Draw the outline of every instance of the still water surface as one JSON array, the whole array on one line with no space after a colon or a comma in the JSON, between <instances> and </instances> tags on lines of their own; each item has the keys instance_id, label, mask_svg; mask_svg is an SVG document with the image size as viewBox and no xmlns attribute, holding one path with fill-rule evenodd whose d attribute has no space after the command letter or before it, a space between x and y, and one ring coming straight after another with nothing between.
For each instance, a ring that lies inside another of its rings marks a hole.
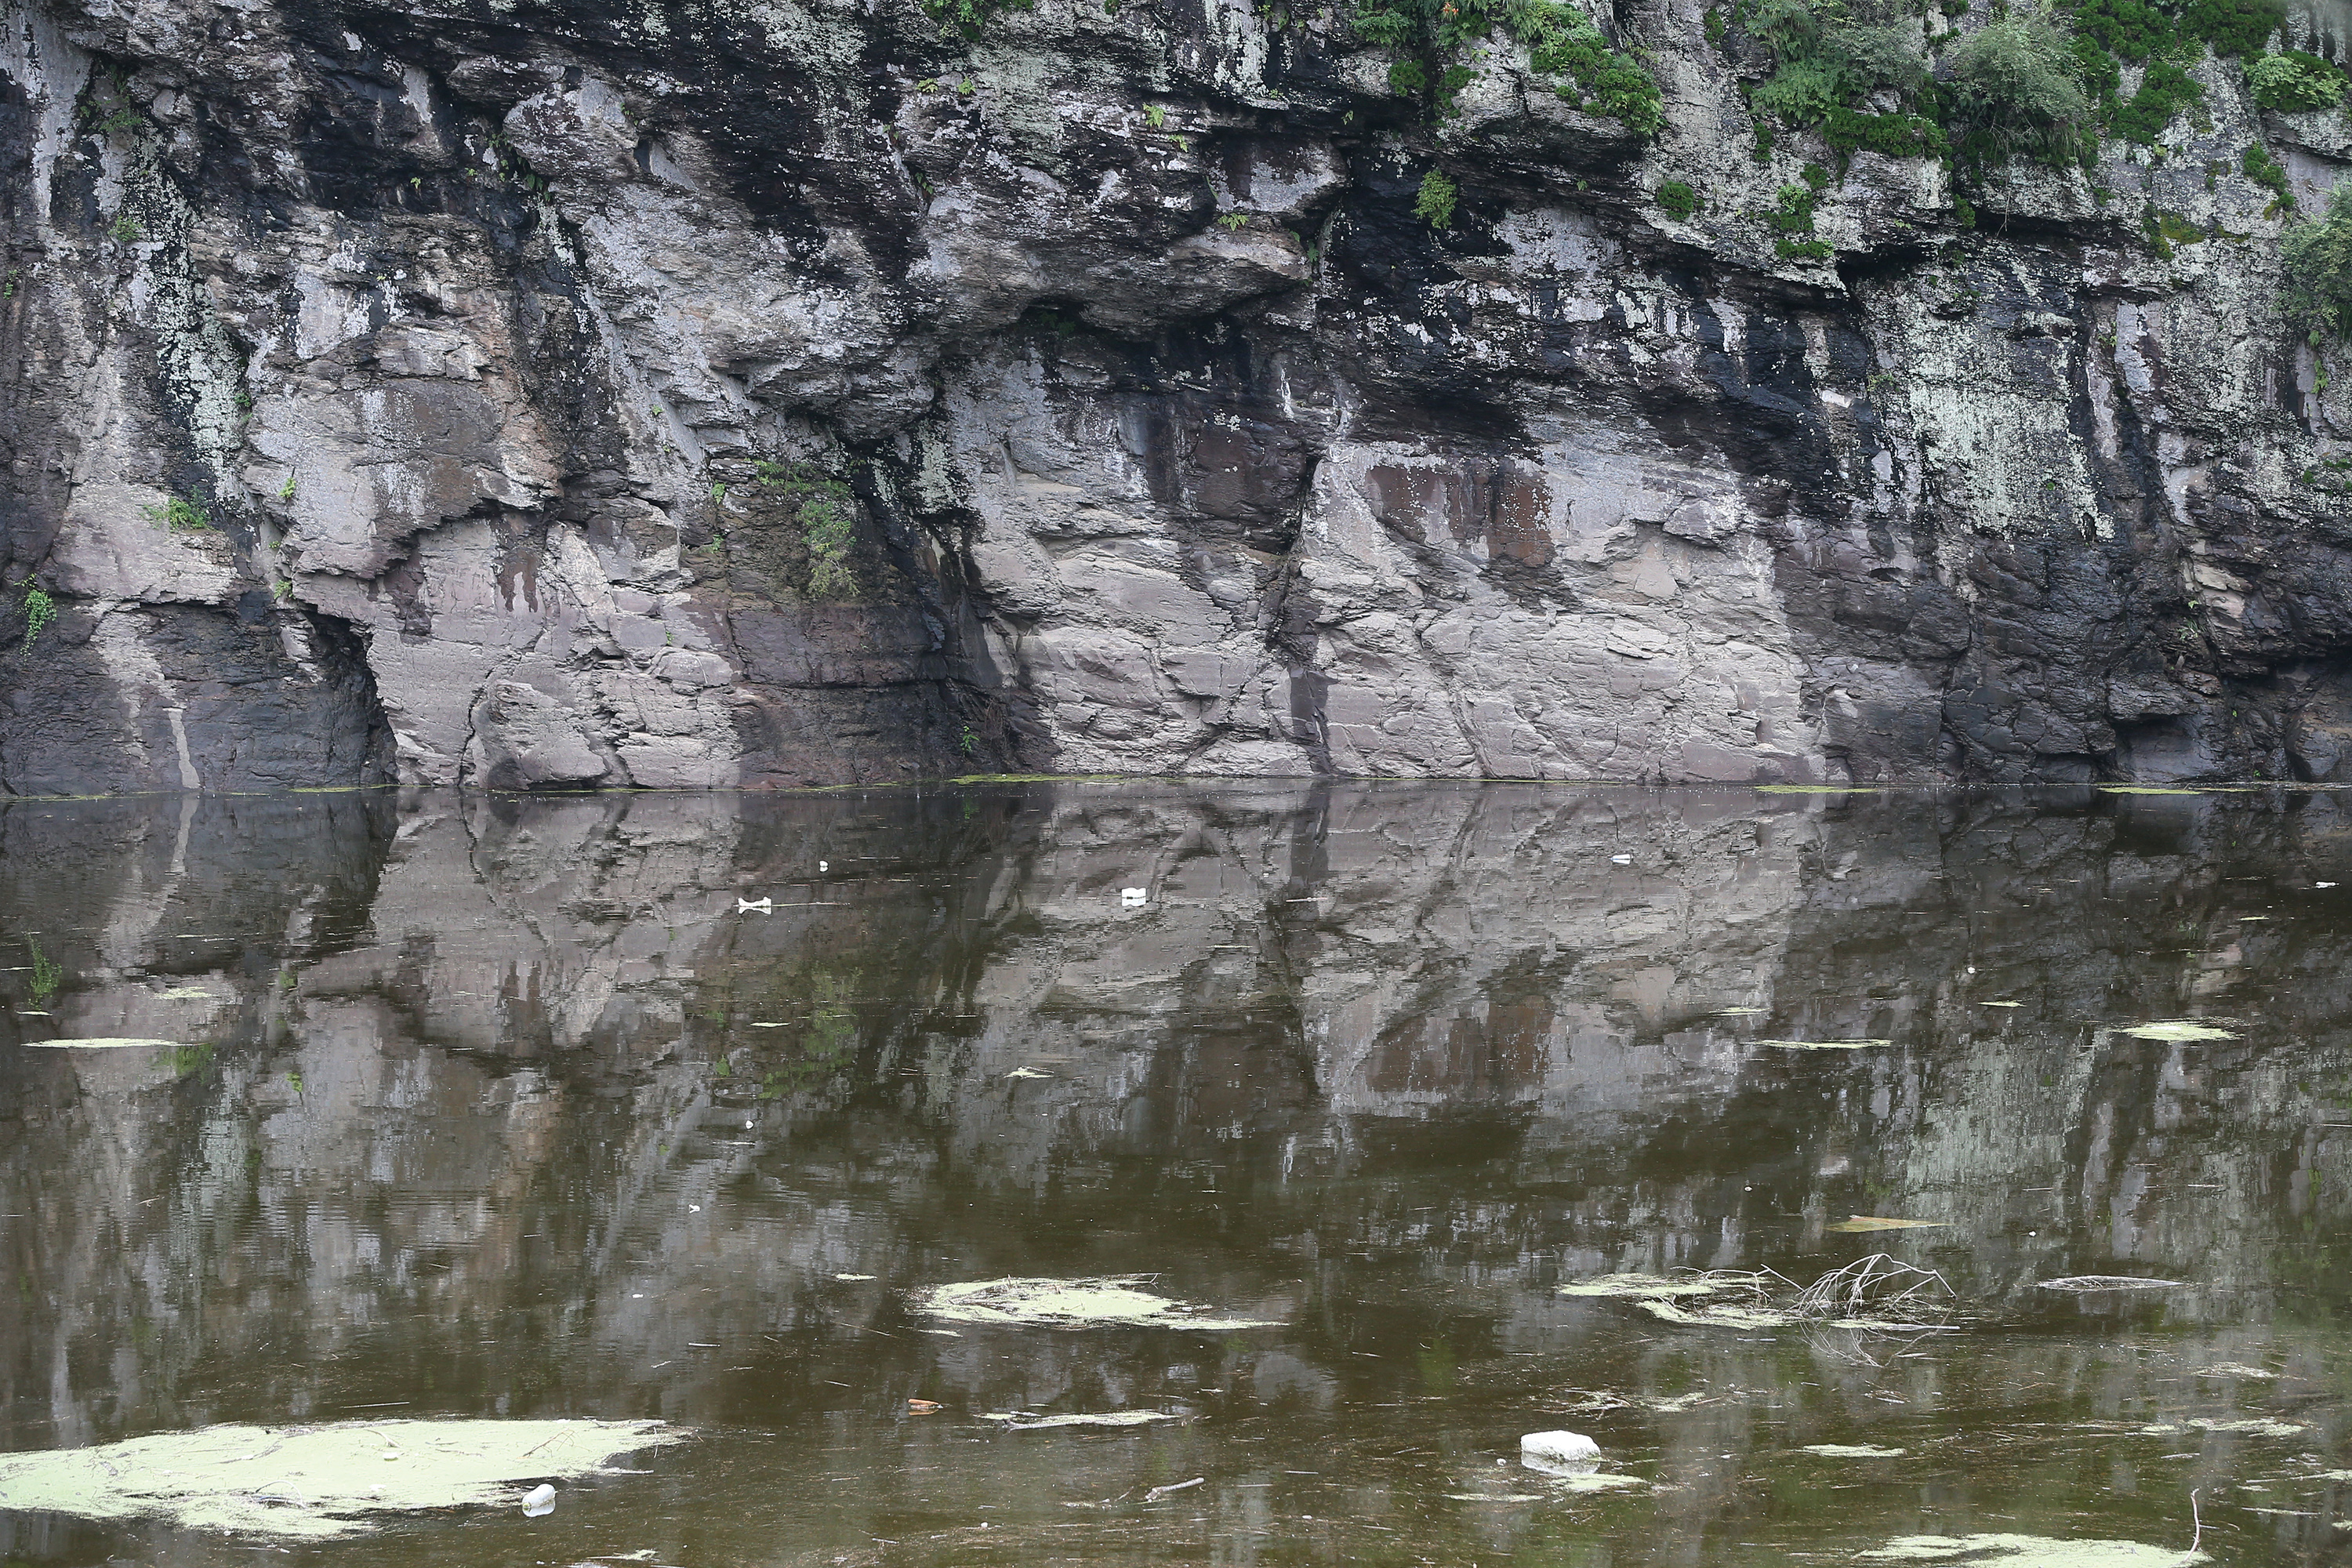
<instances>
[{"instance_id":1,"label":"still water surface","mask_svg":"<svg viewBox=\"0 0 2352 1568\"><path fill-rule=\"evenodd\" d=\"M225 1423L656 1418L690 1435L565 1483L544 1518L510 1500L383 1518L332 1543L0 1506L0 1553L12 1563L472 1564L1582 1564L2103 1561L2088 1542L2250 1564L2352 1561L2352 802L2328 793L1816 795L1480 786L1041 784L789 798L656 795L539 800L379 794L13 805L0 810L0 1451L76 1448ZM1612 1272L1771 1268L1801 1284L1877 1251L1942 1274L1963 1321L1937 1335L1685 1324L1559 1286ZM960 1281L1153 1275L1141 1288L1261 1328L996 1326L924 1316L922 1292ZM1569 1489L1517 1465L1519 1435L1559 1426L1595 1437L1615 1489ZM1129 1412L1174 1416L1142 1427L1010 1429L985 1415ZM2037 1282L2091 1273L2159 1279L2176 1288L2082 1295ZM1933 1222L1907 1230L1832 1231L1852 1215ZM164 1040L168 1047L43 1048L56 1037Z\"/></svg>"}]
</instances>

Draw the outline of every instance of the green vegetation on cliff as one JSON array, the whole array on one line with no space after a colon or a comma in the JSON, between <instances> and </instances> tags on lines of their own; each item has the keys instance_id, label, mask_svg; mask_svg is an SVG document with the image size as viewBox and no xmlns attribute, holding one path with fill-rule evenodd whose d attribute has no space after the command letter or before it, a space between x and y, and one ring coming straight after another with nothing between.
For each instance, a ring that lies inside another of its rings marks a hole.
<instances>
[{"instance_id":1,"label":"green vegetation on cliff","mask_svg":"<svg viewBox=\"0 0 2352 1568\"><path fill-rule=\"evenodd\" d=\"M1402 96L1417 96L1435 82L1441 110L1470 79L1470 70L1459 61L1465 47L1497 32L1528 48L1531 67L1569 106L1595 116L1617 120L1633 132L1649 136L1664 124L1662 92L1651 73L1627 54L1612 47L1596 24L1581 11L1559 0L1369 0L1357 7L1352 19L1358 35L1398 55L1389 72L1390 86Z\"/></svg>"},{"instance_id":2,"label":"green vegetation on cliff","mask_svg":"<svg viewBox=\"0 0 2352 1568\"><path fill-rule=\"evenodd\" d=\"M2288 305L2290 315L2308 334L2315 346L2328 340L2352 340L2352 184L2337 187L2323 218L2291 228L2283 239L2283 255L2289 280Z\"/></svg>"}]
</instances>

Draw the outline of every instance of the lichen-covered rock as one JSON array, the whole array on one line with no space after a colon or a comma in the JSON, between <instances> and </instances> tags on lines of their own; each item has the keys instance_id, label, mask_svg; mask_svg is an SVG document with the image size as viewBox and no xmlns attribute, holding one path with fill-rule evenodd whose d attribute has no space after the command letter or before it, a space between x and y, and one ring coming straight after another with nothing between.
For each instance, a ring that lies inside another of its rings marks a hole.
<instances>
[{"instance_id":1,"label":"lichen-covered rock","mask_svg":"<svg viewBox=\"0 0 2352 1568\"><path fill-rule=\"evenodd\" d=\"M1908 155L1933 137L1881 94L1845 141L1750 114L1768 52L1695 0L1527 10L1423 79L1383 45L1379 10L1204 0L1046 0L946 28L909 0L343 0L204 12L160 0L0 0L0 789L30 793L394 782L531 788L825 784L1010 768L1238 774L1391 773L1710 781L2338 776L2352 732L2352 405L2284 311L2279 234L2322 205L2352 153L2345 110L2261 109L2234 55L2191 61L2193 110L2066 167ZM1906 22L1920 48L1982 16ZM2284 41L2332 48L2326 30L2290 12Z\"/></svg>"}]
</instances>

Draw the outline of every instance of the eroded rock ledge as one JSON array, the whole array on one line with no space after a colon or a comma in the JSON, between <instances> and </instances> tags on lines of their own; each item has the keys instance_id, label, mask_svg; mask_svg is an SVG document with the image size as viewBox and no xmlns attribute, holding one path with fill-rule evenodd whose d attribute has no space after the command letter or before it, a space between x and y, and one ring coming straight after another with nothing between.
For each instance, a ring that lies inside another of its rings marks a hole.
<instances>
[{"instance_id":1,"label":"eroded rock ledge","mask_svg":"<svg viewBox=\"0 0 2352 1568\"><path fill-rule=\"evenodd\" d=\"M1653 138L1564 105L1506 39L1473 49L1450 116L1400 97L1344 12L1224 0L1041 0L964 37L906 0L344 0L226 7L170 0L5 0L0 50L0 444L6 446L0 786L15 793L400 782L547 788L809 784L1014 768L1233 774L1387 773L1685 780L2336 776L2352 719L2345 389L2282 317L2274 194L2242 172L2244 148L2272 146L2308 214L2352 153L2343 111L2263 112L2233 60L2201 60L2205 103L2147 148L2111 143L2095 173L2018 167L1960 190L1943 164L1858 152L1820 195L1807 246L1774 245L1774 194L1827 153L1798 135L1758 154L1740 77L1695 0L1634 0L1592 18L1660 82L1665 126ZM1431 168L1459 184L1449 228L1413 212ZM1685 216L1655 198L1669 180L1704 196ZM2332 47L2291 15L2289 42Z\"/></svg>"}]
</instances>

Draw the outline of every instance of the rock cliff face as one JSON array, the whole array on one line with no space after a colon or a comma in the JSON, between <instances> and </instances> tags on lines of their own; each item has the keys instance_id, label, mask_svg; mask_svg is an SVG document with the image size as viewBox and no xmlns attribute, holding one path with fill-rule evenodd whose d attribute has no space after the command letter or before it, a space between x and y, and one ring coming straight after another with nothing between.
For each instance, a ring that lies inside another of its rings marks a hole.
<instances>
[{"instance_id":1,"label":"rock cliff face","mask_svg":"<svg viewBox=\"0 0 2352 1568\"><path fill-rule=\"evenodd\" d=\"M2345 111L2260 110L2236 58L2191 61L2202 107L2086 169L2020 163L1965 179L1944 163L1758 135L1743 96L1760 58L1696 0L1633 0L1591 20L1662 89L1655 133L1573 108L1501 33L1462 52L1444 110L1391 89L1390 59L1346 9L1226 0L1047 0L947 29L912 0L5 0L0 40L0 443L5 443L0 786L16 793L399 783L550 787L805 784L1013 768L1241 774L1386 773L1692 780L2336 776L2352 726L2352 529L2336 490L2352 401L2282 313L2280 177L2315 212L2352 153ZM2327 19L2289 13L2284 42L2332 50Z\"/></svg>"}]
</instances>

